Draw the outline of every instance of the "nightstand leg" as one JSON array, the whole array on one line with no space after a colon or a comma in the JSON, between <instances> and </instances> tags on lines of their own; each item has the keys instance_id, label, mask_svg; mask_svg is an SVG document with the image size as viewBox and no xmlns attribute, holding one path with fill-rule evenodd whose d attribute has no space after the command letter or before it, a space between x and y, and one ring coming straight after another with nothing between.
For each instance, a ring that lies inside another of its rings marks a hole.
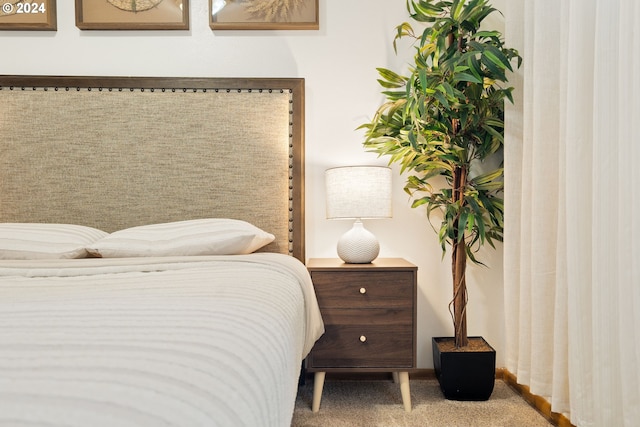
<instances>
[{"instance_id":1,"label":"nightstand leg","mask_svg":"<svg viewBox=\"0 0 640 427\"><path fill-rule=\"evenodd\" d=\"M392 372L392 374L393 382L397 384L398 382L399 384L399 381L398 372L394 372L396 371Z\"/></svg>"},{"instance_id":2,"label":"nightstand leg","mask_svg":"<svg viewBox=\"0 0 640 427\"><path fill-rule=\"evenodd\" d=\"M314 386L312 404L312 412L317 412L319 411L323 388L325 377L325 372L316 372L314 376Z\"/></svg>"},{"instance_id":3,"label":"nightstand leg","mask_svg":"<svg viewBox=\"0 0 640 427\"><path fill-rule=\"evenodd\" d=\"M405 411L407 412L411 412L411 403L410 390L409 377L408 372L398 372L398 378L399 378L401 394Z\"/></svg>"}]
</instances>

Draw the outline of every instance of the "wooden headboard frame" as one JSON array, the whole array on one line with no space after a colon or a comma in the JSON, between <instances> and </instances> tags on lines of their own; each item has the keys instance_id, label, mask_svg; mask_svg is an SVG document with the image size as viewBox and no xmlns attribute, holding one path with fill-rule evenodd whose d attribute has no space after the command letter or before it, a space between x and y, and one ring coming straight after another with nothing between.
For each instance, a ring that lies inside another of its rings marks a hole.
<instances>
[{"instance_id":1,"label":"wooden headboard frame","mask_svg":"<svg viewBox=\"0 0 640 427\"><path fill-rule=\"evenodd\" d=\"M276 235L276 241L265 249L290 254L304 262L304 80L300 78L203 78L0 76L0 222L39 222L74 223L97 227L109 232L136 225L206 217L231 217L246 220Z\"/></svg>"}]
</instances>

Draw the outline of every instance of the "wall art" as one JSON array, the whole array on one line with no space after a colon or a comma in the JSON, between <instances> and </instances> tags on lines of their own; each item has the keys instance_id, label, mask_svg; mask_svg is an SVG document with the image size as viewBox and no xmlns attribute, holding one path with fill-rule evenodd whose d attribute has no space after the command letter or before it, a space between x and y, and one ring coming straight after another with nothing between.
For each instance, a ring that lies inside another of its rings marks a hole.
<instances>
[{"instance_id":1,"label":"wall art","mask_svg":"<svg viewBox=\"0 0 640 427\"><path fill-rule=\"evenodd\" d=\"M189 29L189 0L76 0L76 27L85 30L183 30Z\"/></svg>"},{"instance_id":2,"label":"wall art","mask_svg":"<svg viewBox=\"0 0 640 427\"><path fill-rule=\"evenodd\" d=\"M57 30L56 15L56 0L5 0L0 2L0 30Z\"/></svg>"},{"instance_id":3,"label":"wall art","mask_svg":"<svg viewBox=\"0 0 640 427\"><path fill-rule=\"evenodd\" d=\"M315 30L319 28L318 7L318 0L209 0L209 13L210 27L214 30Z\"/></svg>"}]
</instances>

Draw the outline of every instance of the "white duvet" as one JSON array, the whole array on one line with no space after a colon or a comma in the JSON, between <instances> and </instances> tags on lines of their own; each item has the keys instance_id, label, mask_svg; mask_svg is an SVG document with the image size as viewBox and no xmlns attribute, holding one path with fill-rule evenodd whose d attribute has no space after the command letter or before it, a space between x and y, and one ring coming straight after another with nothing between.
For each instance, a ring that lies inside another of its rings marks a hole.
<instances>
[{"instance_id":1,"label":"white duvet","mask_svg":"<svg viewBox=\"0 0 640 427\"><path fill-rule=\"evenodd\" d=\"M265 254L209 257L93 259L39 261L36 268L30 261L0 261L0 426L226 426L290 426L301 362L324 329L309 276L303 264L288 255Z\"/></svg>"}]
</instances>

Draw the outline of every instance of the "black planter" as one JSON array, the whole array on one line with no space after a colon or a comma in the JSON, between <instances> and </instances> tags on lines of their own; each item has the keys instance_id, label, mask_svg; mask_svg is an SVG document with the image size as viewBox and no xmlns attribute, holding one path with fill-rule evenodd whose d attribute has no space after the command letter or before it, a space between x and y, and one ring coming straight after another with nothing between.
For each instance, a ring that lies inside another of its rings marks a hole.
<instances>
[{"instance_id":1,"label":"black planter","mask_svg":"<svg viewBox=\"0 0 640 427\"><path fill-rule=\"evenodd\" d=\"M448 341L453 341L453 337L434 337L432 340L433 356L435 373L445 398L450 400L471 401L481 401L488 400L494 388L496 352L482 337L469 337L470 340L481 340L487 347L487 351L461 351L457 350L445 351L441 349L441 343Z\"/></svg>"}]
</instances>

